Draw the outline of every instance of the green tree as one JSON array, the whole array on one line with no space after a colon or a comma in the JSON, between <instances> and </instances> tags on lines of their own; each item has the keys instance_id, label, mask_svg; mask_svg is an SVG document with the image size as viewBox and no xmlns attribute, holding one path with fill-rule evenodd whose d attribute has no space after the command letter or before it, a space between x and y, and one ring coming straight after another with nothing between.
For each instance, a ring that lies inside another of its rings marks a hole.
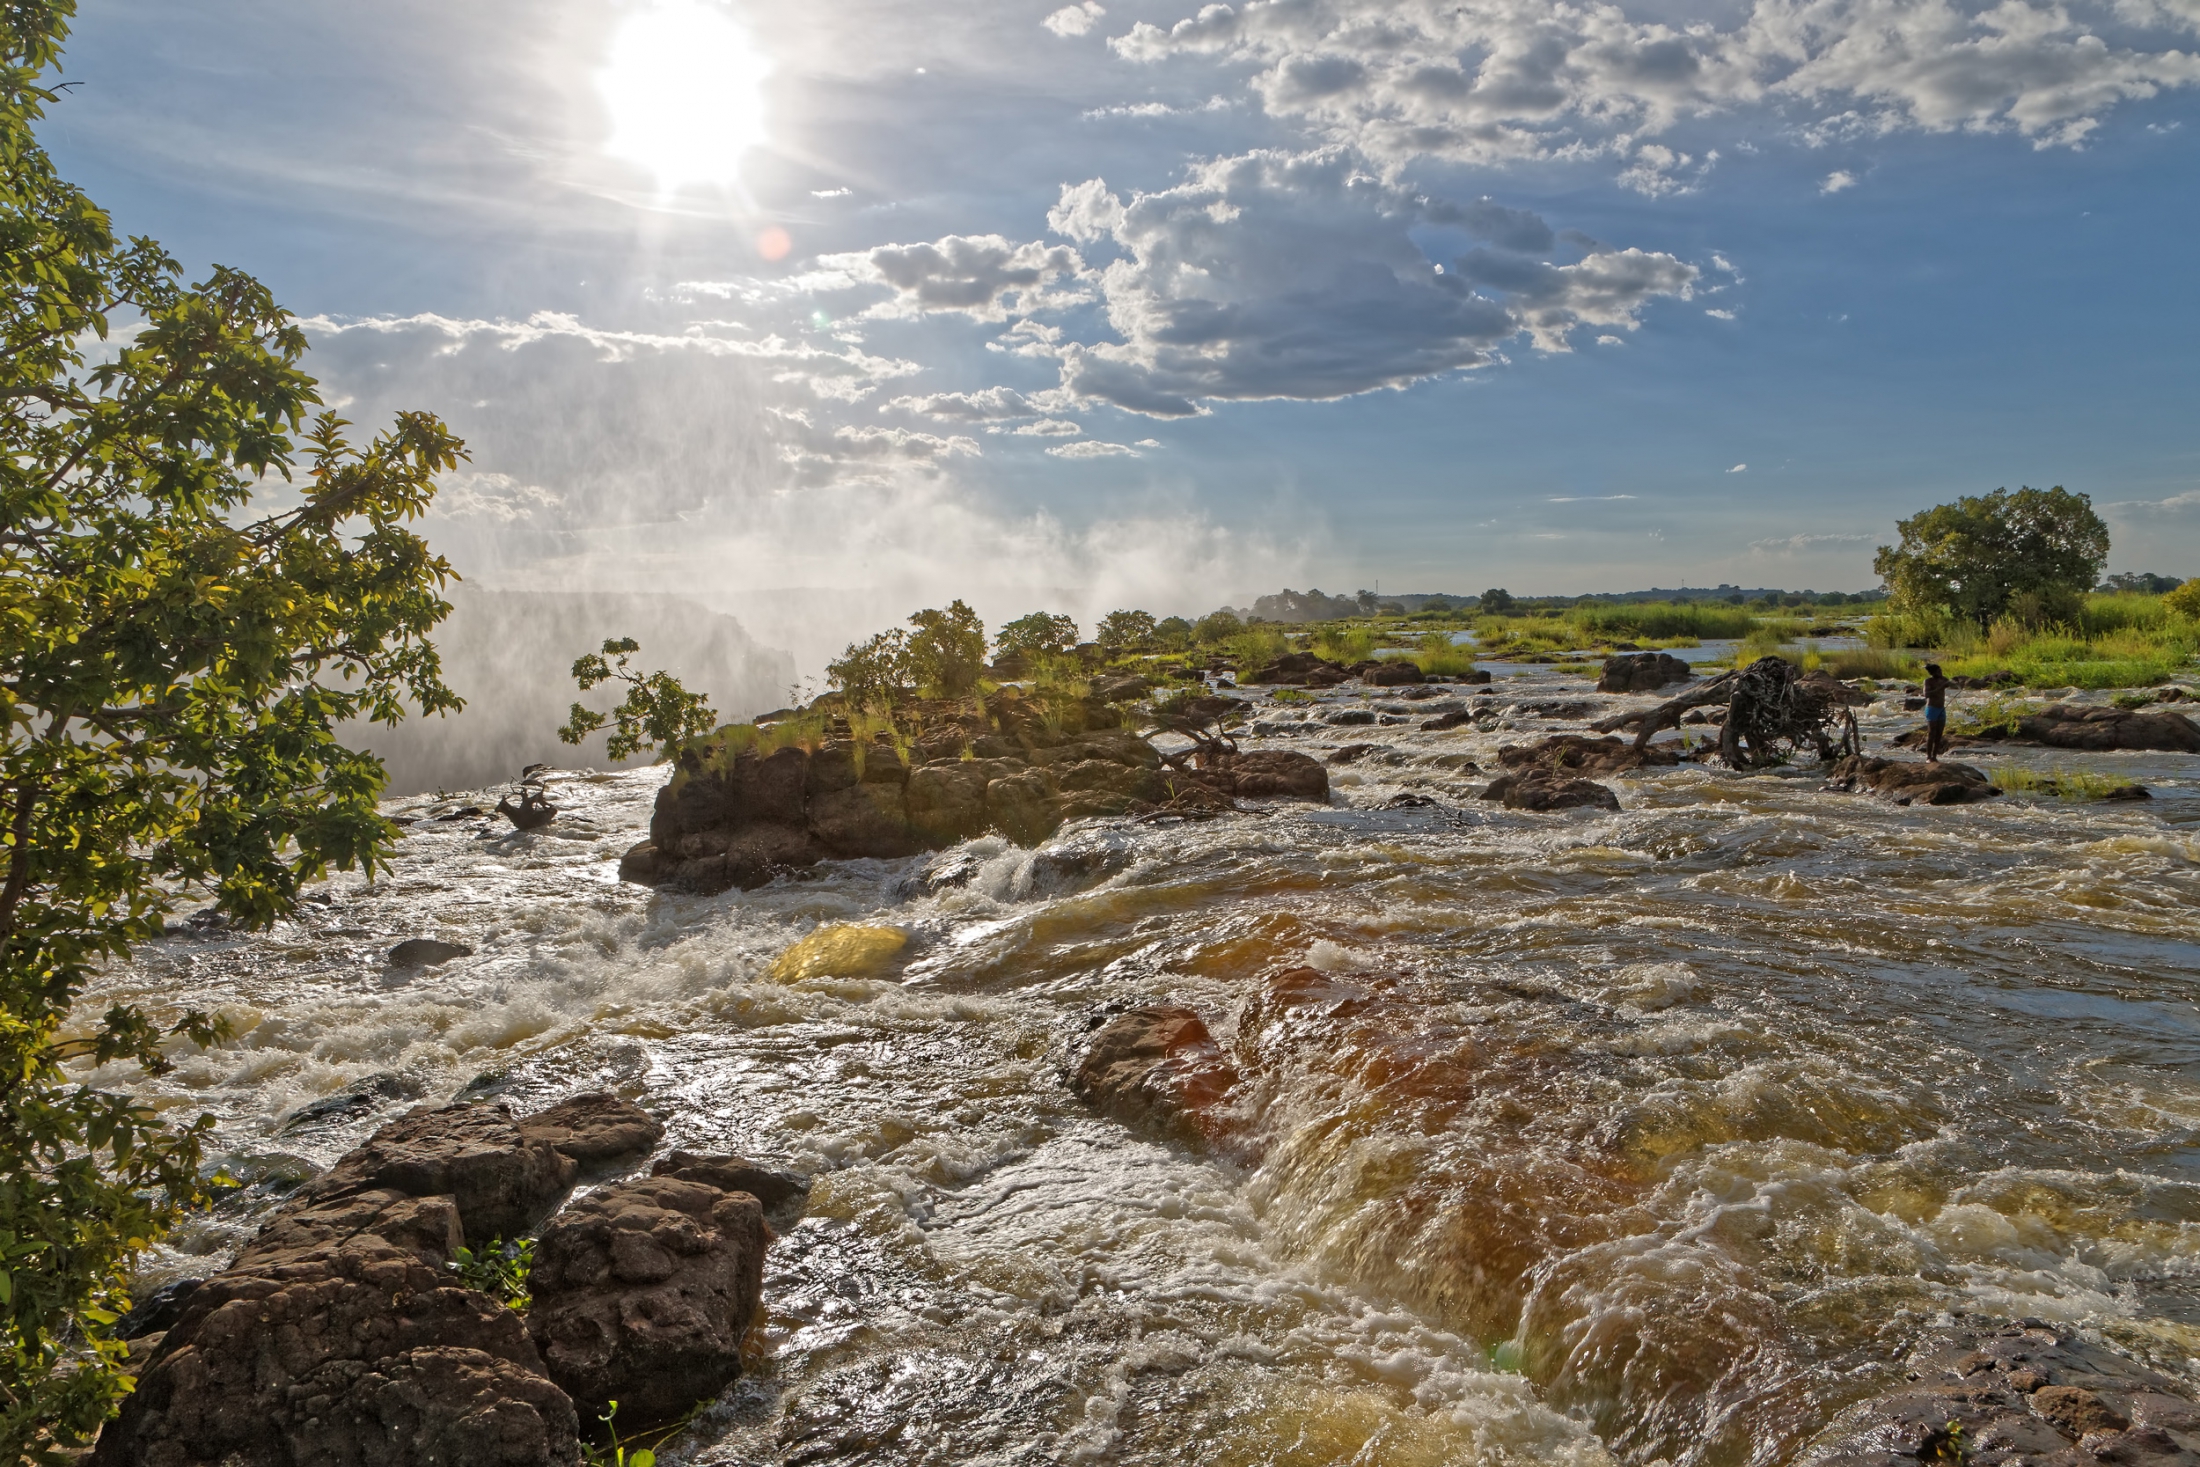
<instances>
[{"instance_id":1,"label":"green tree","mask_svg":"<svg viewBox=\"0 0 2200 1467\"><path fill-rule=\"evenodd\" d=\"M1156 623L1154 629L1154 641L1163 648L1172 651L1183 651L1191 646L1194 636L1193 624L1181 617L1170 616Z\"/></svg>"},{"instance_id":2,"label":"green tree","mask_svg":"<svg viewBox=\"0 0 2200 1467\"><path fill-rule=\"evenodd\" d=\"M1479 598L1479 610L1485 614L1502 615L1511 612L1515 605L1515 598L1504 588L1493 588L1484 591Z\"/></svg>"},{"instance_id":3,"label":"green tree","mask_svg":"<svg viewBox=\"0 0 2200 1467\"><path fill-rule=\"evenodd\" d=\"M640 648L633 638L606 639L599 653L587 654L575 661L572 672L582 692L612 680L626 685L624 700L609 715L593 712L577 701L571 705L568 723L557 731L560 740L575 746L608 723L615 725L607 744L607 756L615 763L647 749L674 749L715 729L718 717L705 696L691 693L671 674L661 670L646 674L630 671L629 660Z\"/></svg>"},{"instance_id":4,"label":"green tree","mask_svg":"<svg viewBox=\"0 0 2200 1467\"><path fill-rule=\"evenodd\" d=\"M1214 645L1222 643L1242 634L1245 630L1245 623L1234 614L1226 610L1221 610L1203 617L1193 626L1193 637L1200 645Z\"/></svg>"},{"instance_id":5,"label":"green tree","mask_svg":"<svg viewBox=\"0 0 2200 1467\"><path fill-rule=\"evenodd\" d=\"M827 665L827 680L843 693L850 709L890 708L898 691L911 681L907 635L897 628L876 635L861 644L850 644L839 659Z\"/></svg>"},{"instance_id":6,"label":"green tree","mask_svg":"<svg viewBox=\"0 0 2200 1467\"><path fill-rule=\"evenodd\" d=\"M986 637L982 620L959 598L944 609L923 609L908 618L916 630L907 640L908 667L916 682L939 697L959 697L971 691L985 665Z\"/></svg>"},{"instance_id":7,"label":"green tree","mask_svg":"<svg viewBox=\"0 0 2200 1467\"><path fill-rule=\"evenodd\" d=\"M1077 621L1066 615L1034 612L1005 624L996 637L996 647L1002 654L1038 655L1067 653L1077 644L1079 631Z\"/></svg>"},{"instance_id":8,"label":"green tree","mask_svg":"<svg viewBox=\"0 0 2200 1467\"><path fill-rule=\"evenodd\" d=\"M2109 551L2109 532L2086 496L2057 487L2044 491L2028 488L1964 497L1898 522L1899 547L1880 546L1873 566L1887 586L1895 612L1938 612L1986 627L2005 615L2034 626L2073 618L2099 576Z\"/></svg>"},{"instance_id":9,"label":"green tree","mask_svg":"<svg viewBox=\"0 0 2200 1467\"><path fill-rule=\"evenodd\" d=\"M1117 652L1142 650L1154 644L1158 625L1152 614L1140 610L1120 609L1103 616L1096 630L1095 639L1106 651Z\"/></svg>"},{"instance_id":10,"label":"green tree","mask_svg":"<svg viewBox=\"0 0 2200 1467\"><path fill-rule=\"evenodd\" d=\"M2179 615L2200 621L2200 578L2192 578L2185 581L2164 595L2163 602L2168 609Z\"/></svg>"},{"instance_id":11,"label":"green tree","mask_svg":"<svg viewBox=\"0 0 2200 1467\"><path fill-rule=\"evenodd\" d=\"M333 868L379 868L397 832L377 812L382 765L339 741L342 722L458 708L426 635L451 609L439 594L452 572L409 528L464 448L432 415L401 413L392 429L359 446L319 403L297 324L251 277L220 267L195 286L151 239L118 240L105 213L57 174L32 129L57 95L46 81L73 10L69 0L16 0L0 12L0 439L0 864L0 1459L56 1460L91 1436L128 1386L107 1328L125 1305L130 1258L202 1198L201 1146L210 1118L173 1124L132 1098L72 1080L72 1064L167 1068L170 1035L207 1044L219 1026L194 1013L163 1027L133 1005L72 1014L86 981L159 934L180 903L208 900L240 926L266 926L294 909L303 886ZM109 339L110 319L138 323Z\"/></svg>"}]
</instances>

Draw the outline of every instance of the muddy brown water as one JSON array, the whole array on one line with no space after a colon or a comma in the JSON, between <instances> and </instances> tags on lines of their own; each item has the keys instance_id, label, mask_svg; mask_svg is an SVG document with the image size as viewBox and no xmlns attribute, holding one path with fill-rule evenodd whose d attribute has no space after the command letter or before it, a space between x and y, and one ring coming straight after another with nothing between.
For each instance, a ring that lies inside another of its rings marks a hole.
<instances>
[{"instance_id":1,"label":"muddy brown water","mask_svg":"<svg viewBox=\"0 0 2200 1467\"><path fill-rule=\"evenodd\" d=\"M2070 1322L2200 1387L2200 763L2182 756L2009 753L1977 762L2111 771L2152 786L2151 805L2032 800L1919 811L1819 792L1811 765L1745 777L1691 766L1616 780L1625 810L1530 816L1481 806L1461 762L1558 726L1519 705L1584 693L1581 679L1534 671L1479 699L1492 727L1424 735L1413 724L1451 704L1344 693L1260 710L1277 746L1384 745L1336 774L1335 800L1191 824L1087 823L1030 852L991 838L913 862L843 862L757 892L696 899L619 884L614 861L644 826L658 771L556 777L557 825L520 836L422 799L391 802L416 822L382 881L332 880L298 922L259 937L181 930L87 999L224 1009L237 1036L155 1082L102 1073L180 1114L215 1113L221 1159L251 1184L146 1260L146 1280L211 1271L290 1186L416 1100L491 1094L528 1107L587 1085L617 1088L667 1119L670 1145L735 1151L817 1172L812 1214L775 1248L750 1373L659 1458L697 1464L1787 1463L1841 1405L1888 1386L1910 1344L1963 1321L2034 1316ZM1160 1000L1198 1008L1247 1068L1227 1156L1095 1117L1061 1083L1065 1055L1097 1011ZM837 924L892 928L908 941L852 941L796 979L773 969L790 945ZM475 953L433 969L390 969L387 948L415 935L466 943ZM1343 727L1301 720L1341 706L1413 722ZM1884 704L1864 720L1879 739L1908 725Z\"/></svg>"}]
</instances>

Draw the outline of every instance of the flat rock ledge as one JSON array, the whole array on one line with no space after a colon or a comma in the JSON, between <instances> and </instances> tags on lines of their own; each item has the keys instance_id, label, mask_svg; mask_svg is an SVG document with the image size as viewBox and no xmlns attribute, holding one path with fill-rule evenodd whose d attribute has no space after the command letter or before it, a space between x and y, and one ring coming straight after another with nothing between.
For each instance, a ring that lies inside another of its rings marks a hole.
<instances>
[{"instance_id":1,"label":"flat rock ledge","mask_svg":"<svg viewBox=\"0 0 2200 1467\"><path fill-rule=\"evenodd\" d=\"M619 871L624 879L705 893L762 886L783 872L838 858L899 858L991 832L1034 846L1071 820L1189 809L1203 812L1232 798L1328 799L1328 776L1318 760L1288 750L1214 755L1189 768L1174 768L1148 740L1122 727L1117 710L1092 698L1057 713L1051 725L1016 699L995 698L978 711L933 717L928 735L902 750L883 742L828 741L813 751L791 746L761 755L703 743L682 752L676 774L657 798L648 839L625 853Z\"/></svg>"},{"instance_id":2,"label":"flat rock ledge","mask_svg":"<svg viewBox=\"0 0 2200 1467\"><path fill-rule=\"evenodd\" d=\"M622 1401L621 1426L671 1422L740 1375L740 1343L758 1307L763 1255L773 1237L766 1208L788 1225L799 1216L807 1182L738 1159L673 1152L647 1180L610 1183L555 1213L577 1179L633 1168L663 1139L662 1125L634 1104L591 1092L517 1119L501 1104L421 1107L382 1129L286 1202L220 1275L164 1289L127 1322L139 1382L91 1454L96 1467L572 1467L581 1460L581 1429L613 1394ZM517 1238L542 1228L526 1314L459 1283L450 1266L461 1247Z\"/></svg>"},{"instance_id":3,"label":"flat rock ledge","mask_svg":"<svg viewBox=\"0 0 2200 1467\"><path fill-rule=\"evenodd\" d=\"M2084 751L2200 752L2200 727L2189 716L2166 710L2136 710L2107 706L2057 704L2016 716L2012 722L1949 738L1950 747L2016 743ZM1895 741L1902 747L1922 747L1924 730L1913 730Z\"/></svg>"},{"instance_id":4,"label":"flat rock ledge","mask_svg":"<svg viewBox=\"0 0 2200 1467\"><path fill-rule=\"evenodd\" d=\"M1823 790L1839 793L1870 793L1900 805L1949 805L1973 803L1999 798L2002 792L1975 766L1944 761L1939 763L1851 755L1831 765Z\"/></svg>"}]
</instances>

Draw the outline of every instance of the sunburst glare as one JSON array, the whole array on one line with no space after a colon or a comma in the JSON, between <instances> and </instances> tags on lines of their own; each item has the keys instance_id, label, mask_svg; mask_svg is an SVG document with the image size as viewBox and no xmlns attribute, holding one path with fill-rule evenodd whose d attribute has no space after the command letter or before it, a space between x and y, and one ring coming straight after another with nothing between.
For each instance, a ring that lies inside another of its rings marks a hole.
<instances>
[{"instance_id":1,"label":"sunburst glare","mask_svg":"<svg viewBox=\"0 0 2200 1467\"><path fill-rule=\"evenodd\" d=\"M659 0L621 25L597 82L612 119L606 152L650 169L664 194L695 185L726 186L736 180L744 153L764 139L762 83L771 68L724 6L705 0Z\"/></svg>"}]
</instances>

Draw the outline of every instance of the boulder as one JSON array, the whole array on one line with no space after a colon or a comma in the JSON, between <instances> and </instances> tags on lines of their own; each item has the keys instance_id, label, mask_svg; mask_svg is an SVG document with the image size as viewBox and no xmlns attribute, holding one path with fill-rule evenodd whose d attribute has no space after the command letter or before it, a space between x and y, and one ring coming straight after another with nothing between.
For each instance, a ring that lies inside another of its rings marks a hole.
<instances>
[{"instance_id":1,"label":"boulder","mask_svg":"<svg viewBox=\"0 0 2200 1467\"><path fill-rule=\"evenodd\" d=\"M1326 770L1319 761L1306 754L1282 750L1261 750L1253 752L1217 755L1209 765L1193 772L1193 777L1222 794L1243 798L1296 798L1326 802L1330 793Z\"/></svg>"},{"instance_id":2,"label":"boulder","mask_svg":"<svg viewBox=\"0 0 2200 1467\"><path fill-rule=\"evenodd\" d=\"M2165 710L2144 711L2120 708L2057 704L2018 718L2015 734L2006 737L2061 748L2096 751L2121 750L2200 753L2200 726L2183 714ZM1983 730L1978 737L1994 738L1994 730Z\"/></svg>"},{"instance_id":3,"label":"boulder","mask_svg":"<svg viewBox=\"0 0 2200 1467\"><path fill-rule=\"evenodd\" d=\"M1485 790L1479 798L1502 802L1506 808L1538 812L1550 812L1576 808L1594 808L1616 811L1621 808L1617 795L1606 786L1585 778L1569 777L1541 765L1498 776Z\"/></svg>"},{"instance_id":4,"label":"boulder","mask_svg":"<svg viewBox=\"0 0 2200 1467\"><path fill-rule=\"evenodd\" d=\"M810 1177L796 1172L771 1169L735 1156L705 1154L675 1150L653 1163L650 1175L701 1183L729 1192L744 1192L759 1199L767 1224L779 1233L791 1229L804 1213L811 1185Z\"/></svg>"},{"instance_id":5,"label":"boulder","mask_svg":"<svg viewBox=\"0 0 2200 1467\"><path fill-rule=\"evenodd\" d=\"M1980 802L2000 797L2001 793L1976 767L1957 763L1896 760L1857 755L1841 759L1829 769L1825 791L1850 793L1867 792L1904 806L1916 804L1949 805Z\"/></svg>"},{"instance_id":6,"label":"boulder","mask_svg":"<svg viewBox=\"0 0 2200 1467\"><path fill-rule=\"evenodd\" d=\"M1461 727L1473 725L1475 717L1474 711L1462 709L1428 718L1420 726L1425 731L1447 731Z\"/></svg>"},{"instance_id":7,"label":"boulder","mask_svg":"<svg viewBox=\"0 0 2200 1467\"><path fill-rule=\"evenodd\" d=\"M396 968L412 968L436 966L460 957L473 955L474 950L466 945L428 938L415 938L400 942L391 949L387 958L389 966Z\"/></svg>"},{"instance_id":8,"label":"boulder","mask_svg":"<svg viewBox=\"0 0 2200 1467\"><path fill-rule=\"evenodd\" d=\"M1222 1104L1239 1075L1196 1012L1172 1005L1136 1008L1104 1020L1085 1042L1070 1075L1071 1090L1100 1110L1133 1122L1158 1125L1210 1143L1223 1138L1231 1129Z\"/></svg>"},{"instance_id":9,"label":"boulder","mask_svg":"<svg viewBox=\"0 0 2200 1467\"><path fill-rule=\"evenodd\" d=\"M1095 677L1090 684L1090 696L1104 703L1115 703L1131 701L1146 695L1152 688L1151 682L1144 677L1134 674Z\"/></svg>"},{"instance_id":10,"label":"boulder","mask_svg":"<svg viewBox=\"0 0 2200 1467\"><path fill-rule=\"evenodd\" d=\"M840 856L896 859L926 848L906 817L903 790L899 782L865 780L811 796L808 809L809 830L821 848Z\"/></svg>"},{"instance_id":11,"label":"boulder","mask_svg":"<svg viewBox=\"0 0 2200 1467\"><path fill-rule=\"evenodd\" d=\"M347 1199L388 1192L415 1199L449 1197L467 1244L478 1247L497 1237L514 1238L531 1230L569 1189L577 1174L577 1165L543 1137L525 1135L504 1104L420 1108L380 1130L321 1177L299 1190L289 1210L339 1208Z\"/></svg>"},{"instance_id":12,"label":"boulder","mask_svg":"<svg viewBox=\"0 0 2200 1467\"><path fill-rule=\"evenodd\" d=\"M584 1173L600 1173L634 1163L647 1155L664 1136L664 1124L638 1106L600 1090L576 1094L557 1104L519 1119L516 1128L525 1139L543 1141L576 1163Z\"/></svg>"},{"instance_id":13,"label":"boulder","mask_svg":"<svg viewBox=\"0 0 2200 1467\"><path fill-rule=\"evenodd\" d=\"M1598 691L1612 693L1652 692L1671 683L1688 681L1695 675L1686 662L1662 651L1613 656L1605 662L1597 686Z\"/></svg>"},{"instance_id":14,"label":"boulder","mask_svg":"<svg viewBox=\"0 0 2200 1467\"><path fill-rule=\"evenodd\" d=\"M564 1467L579 1459L576 1410L567 1394L549 1379L519 1317L482 1293L452 1286L442 1269L365 1239L323 1258L294 1260L274 1272L233 1269L201 1285L153 1352L116 1418L103 1431L91 1460L98 1467Z\"/></svg>"},{"instance_id":15,"label":"boulder","mask_svg":"<svg viewBox=\"0 0 2200 1467\"><path fill-rule=\"evenodd\" d=\"M1348 675L1344 669L1309 651L1283 654L1242 679L1246 684L1307 684L1318 674L1326 676L1334 673L1336 682L1343 682Z\"/></svg>"},{"instance_id":16,"label":"boulder","mask_svg":"<svg viewBox=\"0 0 2200 1467\"><path fill-rule=\"evenodd\" d=\"M621 1429L644 1429L678 1420L698 1402L713 1398L741 1373L740 1344L760 1302L763 1259L771 1235L756 1196L679 1176L657 1176L605 1186L577 1201L545 1226L536 1244L527 1327L552 1379L592 1418L617 1399Z\"/></svg>"},{"instance_id":17,"label":"boulder","mask_svg":"<svg viewBox=\"0 0 2200 1467\"><path fill-rule=\"evenodd\" d=\"M1612 736L1598 738L1569 734L1552 736L1529 746L1503 745L1496 755L1501 766L1508 770L1524 771L1532 769L1578 775L1609 775L1640 768L1675 766L1680 762L1679 753L1666 745L1646 745L1638 749L1631 741Z\"/></svg>"},{"instance_id":18,"label":"boulder","mask_svg":"<svg viewBox=\"0 0 2200 1467\"><path fill-rule=\"evenodd\" d=\"M1835 678L1822 670L1813 670L1796 679L1794 686L1813 695L1830 707L1864 707L1875 701L1874 696Z\"/></svg>"},{"instance_id":19,"label":"boulder","mask_svg":"<svg viewBox=\"0 0 2200 1467\"><path fill-rule=\"evenodd\" d=\"M1417 664L1402 658L1376 659L1355 670L1368 685L1385 687L1416 685L1425 682L1425 676Z\"/></svg>"},{"instance_id":20,"label":"boulder","mask_svg":"<svg viewBox=\"0 0 2200 1467\"><path fill-rule=\"evenodd\" d=\"M2148 1467L2200 1467L2200 1411L2182 1385L2065 1328L2028 1318L1983 1337L1946 1340L1907 1359L1903 1384L1846 1410L1799 1455L1802 1467L1911 1467L1922 1462L1963 1460L2035 1467L2089 1467L2098 1463L2144 1464Z\"/></svg>"}]
</instances>

